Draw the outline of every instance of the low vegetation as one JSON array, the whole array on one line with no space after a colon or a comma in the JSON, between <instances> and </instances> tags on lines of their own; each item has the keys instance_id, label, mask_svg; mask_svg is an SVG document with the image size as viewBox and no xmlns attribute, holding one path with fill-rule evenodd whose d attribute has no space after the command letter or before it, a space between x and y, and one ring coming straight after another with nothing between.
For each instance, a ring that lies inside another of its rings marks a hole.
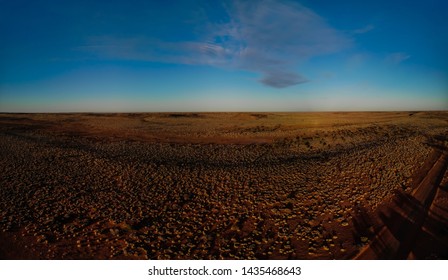
<instances>
[{"instance_id":1,"label":"low vegetation","mask_svg":"<svg viewBox=\"0 0 448 280\"><path fill-rule=\"evenodd\" d=\"M437 135L448 133L448 113L408 113L340 113L254 114L234 113L108 114L42 114L0 115L0 227L4 240L11 240L10 246L24 244L22 258L70 259L340 259L353 257L370 237L354 235L353 215L360 209L371 213L396 190L411 191L413 176L426 160L432 149L427 140Z\"/></svg>"}]
</instances>

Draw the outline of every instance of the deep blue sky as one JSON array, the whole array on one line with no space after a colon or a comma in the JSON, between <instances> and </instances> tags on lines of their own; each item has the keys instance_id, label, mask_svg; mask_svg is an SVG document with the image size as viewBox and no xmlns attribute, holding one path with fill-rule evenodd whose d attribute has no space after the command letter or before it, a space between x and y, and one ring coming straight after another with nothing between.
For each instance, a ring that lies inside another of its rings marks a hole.
<instances>
[{"instance_id":1,"label":"deep blue sky","mask_svg":"<svg viewBox=\"0 0 448 280\"><path fill-rule=\"evenodd\" d=\"M346 110L448 110L448 1L441 0L411 1L331 1L308 0L298 1L205 1L101 1L97 0L57 1L0 0L0 112L130 111L297 111Z\"/></svg>"}]
</instances>

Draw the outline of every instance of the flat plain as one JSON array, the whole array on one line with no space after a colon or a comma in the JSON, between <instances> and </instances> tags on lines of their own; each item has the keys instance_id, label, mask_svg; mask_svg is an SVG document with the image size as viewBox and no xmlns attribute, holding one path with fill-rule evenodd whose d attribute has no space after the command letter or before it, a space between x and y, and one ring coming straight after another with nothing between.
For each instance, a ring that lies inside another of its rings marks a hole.
<instances>
[{"instance_id":1,"label":"flat plain","mask_svg":"<svg viewBox=\"0 0 448 280\"><path fill-rule=\"evenodd\" d=\"M323 113L224 113L0 114L0 258L5 259L350 259L354 258L431 259L448 259L448 190L447 159L448 112L327 112Z\"/></svg>"}]
</instances>

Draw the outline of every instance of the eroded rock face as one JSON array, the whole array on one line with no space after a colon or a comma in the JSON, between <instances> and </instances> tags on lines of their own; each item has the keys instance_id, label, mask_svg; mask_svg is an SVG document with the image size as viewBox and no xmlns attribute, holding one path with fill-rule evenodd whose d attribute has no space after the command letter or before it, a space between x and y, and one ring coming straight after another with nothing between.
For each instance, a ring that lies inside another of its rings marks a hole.
<instances>
[{"instance_id":1,"label":"eroded rock face","mask_svg":"<svg viewBox=\"0 0 448 280\"><path fill-rule=\"evenodd\" d=\"M432 119L423 117L418 122L392 117L379 123L376 117L358 124L348 122L337 128L294 127L292 123L286 128L275 122L286 120L284 115L275 120L276 115L244 114L228 126L215 124L208 134L196 135L201 129L196 127L189 128L183 122L203 124L206 119L225 121L210 114L189 114L145 115L78 116L30 115L21 119L15 116L0 116L4 125L0 129L0 228L12 243L25 244L24 251L34 258L55 259L147 259L265 259L348 258L369 241L369 231L355 236L354 215L360 211L372 212L396 190L409 191L414 173L423 165L432 148L426 144L428 137L447 130L447 124L439 121L444 115ZM195 135L193 141L168 138L180 129L175 123L180 124L183 135ZM73 120L56 129L53 122L59 118ZM77 133L68 133L68 128L77 122ZM230 141L232 137L238 139L245 137L243 143ZM154 130L155 122L161 132Z\"/></svg>"}]
</instances>

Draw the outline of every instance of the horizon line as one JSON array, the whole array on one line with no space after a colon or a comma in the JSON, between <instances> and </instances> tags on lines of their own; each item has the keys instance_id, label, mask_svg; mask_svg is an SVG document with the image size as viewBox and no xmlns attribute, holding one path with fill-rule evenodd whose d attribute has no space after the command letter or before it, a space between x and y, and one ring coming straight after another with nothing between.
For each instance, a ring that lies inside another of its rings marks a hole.
<instances>
[{"instance_id":1,"label":"horizon line","mask_svg":"<svg viewBox=\"0 0 448 280\"><path fill-rule=\"evenodd\" d=\"M443 110L435 109L429 109L427 110L325 110L307 111L303 110L293 111L287 110L289 111L59 111L51 112L47 111L37 112L27 112L21 111L17 112L5 111L0 111L0 114L145 114L145 113L149 114L182 113L198 113L202 114L215 113L362 113L376 113L399 112L411 113L426 112L448 112L448 109Z\"/></svg>"}]
</instances>

